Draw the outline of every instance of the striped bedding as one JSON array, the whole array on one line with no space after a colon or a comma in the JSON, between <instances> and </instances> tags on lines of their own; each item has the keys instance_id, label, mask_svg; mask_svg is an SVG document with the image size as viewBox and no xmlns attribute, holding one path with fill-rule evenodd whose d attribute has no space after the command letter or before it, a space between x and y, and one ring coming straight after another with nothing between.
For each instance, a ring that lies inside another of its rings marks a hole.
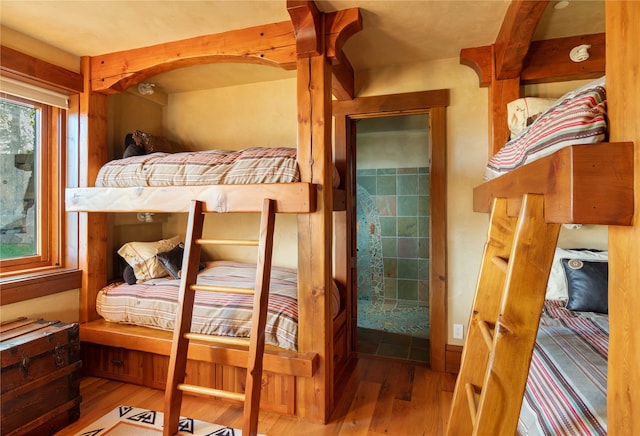
<instances>
[{"instance_id":1,"label":"striped bedding","mask_svg":"<svg viewBox=\"0 0 640 436\"><path fill-rule=\"evenodd\" d=\"M609 332L607 315L588 312L573 312L564 308L562 302L557 300L547 300L544 307L530 369L517 430L522 435L607 435L606 413L608 340Z\"/></svg>"},{"instance_id":2,"label":"striped bedding","mask_svg":"<svg viewBox=\"0 0 640 436\"><path fill-rule=\"evenodd\" d=\"M95 187L148 187L197 185L278 183L298 182L300 178L296 158L296 149L280 147L274 148L263 148L255 147L237 151L211 150L195 152L167 153L160 152L110 161L100 169L95 183Z\"/></svg>"},{"instance_id":3,"label":"striped bedding","mask_svg":"<svg viewBox=\"0 0 640 436\"><path fill-rule=\"evenodd\" d=\"M121 284L109 285L100 291L97 298L97 312L108 321L146 326L173 331L180 280L160 278L133 285ZM252 313L252 296L197 291L195 301L191 332L224 336L249 337ZM296 351L298 330L297 274L294 269L273 267L271 273L270 291L267 322L265 332L265 343ZM210 263L198 274L198 283L212 285L250 287L255 285L255 265L228 261L215 261ZM335 286L332 293L333 315L337 315L339 308L339 295Z\"/></svg>"},{"instance_id":4,"label":"striped bedding","mask_svg":"<svg viewBox=\"0 0 640 436\"><path fill-rule=\"evenodd\" d=\"M604 77L566 94L537 118L531 125L501 148L490 160L485 170L485 179L492 179L557 151L562 148L572 145L602 142L606 139L607 127L605 79Z\"/></svg>"}]
</instances>

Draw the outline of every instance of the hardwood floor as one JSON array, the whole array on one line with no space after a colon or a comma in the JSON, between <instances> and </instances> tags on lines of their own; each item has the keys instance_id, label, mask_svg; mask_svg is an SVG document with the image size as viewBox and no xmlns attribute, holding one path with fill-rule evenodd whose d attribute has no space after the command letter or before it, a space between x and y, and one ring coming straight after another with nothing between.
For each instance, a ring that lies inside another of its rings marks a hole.
<instances>
[{"instance_id":1,"label":"hardwood floor","mask_svg":"<svg viewBox=\"0 0 640 436\"><path fill-rule=\"evenodd\" d=\"M427 366L389 359L361 356L353 361L345 377L336 383L343 388L336 400L336 409L329 423L325 425L309 423L294 417L284 416L269 412L261 412L259 422L259 432L270 436L289 435L321 436L350 435L394 435L411 436L418 435L435 436L443 434L448 416L455 380L455 375L431 371ZM162 411L164 392L129 384L92 377L86 377L81 380L81 394L83 398L80 419L56 435L59 436L72 435L119 405L128 405ZM181 414L192 418L239 428L242 421L242 406L193 396L185 395Z\"/></svg>"}]
</instances>

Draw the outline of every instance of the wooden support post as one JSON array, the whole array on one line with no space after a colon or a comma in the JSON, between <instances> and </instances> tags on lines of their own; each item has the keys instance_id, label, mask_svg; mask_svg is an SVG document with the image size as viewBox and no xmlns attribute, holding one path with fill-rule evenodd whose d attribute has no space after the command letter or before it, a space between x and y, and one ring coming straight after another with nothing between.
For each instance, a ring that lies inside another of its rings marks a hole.
<instances>
[{"instance_id":1,"label":"wooden support post","mask_svg":"<svg viewBox=\"0 0 640 436\"><path fill-rule=\"evenodd\" d=\"M298 59L297 65L298 75L297 95L298 117L298 157L302 181L313 183L317 188L317 205L315 213L298 215L298 242L299 318L307 321L299 326L298 349L302 352L311 351L319 353L319 365L313 378L298 378L298 402L299 416L311 421L327 423L333 406L333 343L330 298L332 274L332 234L331 109L331 67L324 55Z\"/></svg>"},{"instance_id":2,"label":"wooden support post","mask_svg":"<svg viewBox=\"0 0 640 436\"><path fill-rule=\"evenodd\" d=\"M610 333L608 363L608 394L607 403L608 431L611 436L640 434L640 342L640 332L638 328L638 312L640 308L640 295L638 288L640 281L640 269L638 261L640 254L640 122L640 83L638 79L640 75L637 48L640 43L640 3L632 1L605 2L606 28L606 51L608 111L610 122L610 137L612 141L634 141L635 170L634 185L635 212L631 226L609 226L609 309Z\"/></svg>"},{"instance_id":3,"label":"wooden support post","mask_svg":"<svg viewBox=\"0 0 640 436\"><path fill-rule=\"evenodd\" d=\"M77 131L79 153L78 172L79 170L78 184L82 187L93 186L99 169L107 160L107 96L91 92L91 85L90 58L84 56L81 61L82 72L84 79L84 90L77 100L71 100L78 105L70 110L70 120L77 112L77 118L71 120L70 125L76 127ZM78 222L79 246L78 268L82 271L82 287L79 319L81 323L97 319L98 316L95 309L97 292L106 284L107 278L107 219L105 213L80 213ZM77 133L70 130L70 135Z\"/></svg>"},{"instance_id":4,"label":"wooden support post","mask_svg":"<svg viewBox=\"0 0 640 436\"><path fill-rule=\"evenodd\" d=\"M509 140L510 132L508 128L507 111L507 103L520 97L519 77L502 80L497 79L497 71L492 68L491 81L489 88L489 155L490 158L501 149ZM497 52L496 54L494 45L492 52L492 65L495 65Z\"/></svg>"}]
</instances>

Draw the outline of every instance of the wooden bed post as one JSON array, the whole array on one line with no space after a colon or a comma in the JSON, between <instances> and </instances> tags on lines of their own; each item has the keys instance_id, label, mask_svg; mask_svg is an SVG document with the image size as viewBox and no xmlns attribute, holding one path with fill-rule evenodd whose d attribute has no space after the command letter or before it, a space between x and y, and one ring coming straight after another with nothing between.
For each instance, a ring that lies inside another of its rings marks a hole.
<instances>
[{"instance_id":1,"label":"wooden bed post","mask_svg":"<svg viewBox=\"0 0 640 436\"><path fill-rule=\"evenodd\" d=\"M90 57L82 57L81 64L84 81L84 90L79 96L77 103L77 123L69 123L77 128L77 133L69 131L69 134L77 134L78 140L78 183L80 187L88 187L93 185L100 167L107 161L107 96L91 92ZM80 306L79 321L82 323L97 319L96 306L96 294L106 284L107 274L107 221L105 213L92 213L80 212L79 216L78 225L79 240L78 267L82 272L82 286L83 290L80 294Z\"/></svg>"},{"instance_id":2,"label":"wooden bed post","mask_svg":"<svg viewBox=\"0 0 640 436\"><path fill-rule=\"evenodd\" d=\"M330 299L332 272L332 179L331 166L332 158L331 135L331 66L324 53L324 17L317 11L314 2L305 3L309 13L306 18L300 18L299 8L303 2L289 0L287 8L297 8L296 14L291 14L295 26L304 25L306 32L297 27L296 38L317 38L320 44L312 44L319 52L310 51L298 54L297 65L298 159L302 182L311 182L317 187L317 205L315 213L298 215L298 247L299 319L306 320L299 325L298 350L302 352L316 352L319 356L318 368L312 378L298 377L298 415L310 421L327 423L333 407L333 338ZM297 47L307 47L310 45L298 43Z\"/></svg>"},{"instance_id":3,"label":"wooden bed post","mask_svg":"<svg viewBox=\"0 0 640 436\"><path fill-rule=\"evenodd\" d=\"M607 54L606 52L607 87L610 127L610 137L612 141L634 141L635 178L633 183L635 210L631 226L609 226L609 313L610 329L608 363L608 388L607 403L608 431L611 436L640 434L640 333L638 329L638 312L640 308L640 268L638 260L640 253L640 171L640 87L638 79L640 73L637 49L640 33L637 24L640 19L640 2L605 2Z\"/></svg>"}]
</instances>

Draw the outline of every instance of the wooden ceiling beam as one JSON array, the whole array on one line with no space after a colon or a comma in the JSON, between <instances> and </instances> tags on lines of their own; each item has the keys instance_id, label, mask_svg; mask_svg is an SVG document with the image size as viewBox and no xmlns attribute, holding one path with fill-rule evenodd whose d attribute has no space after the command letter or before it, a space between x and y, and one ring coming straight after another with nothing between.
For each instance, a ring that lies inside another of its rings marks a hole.
<instances>
[{"instance_id":1,"label":"wooden ceiling beam","mask_svg":"<svg viewBox=\"0 0 640 436\"><path fill-rule=\"evenodd\" d=\"M194 65L221 62L253 63L276 66L286 69L295 69L296 62L295 53L296 49L292 23L287 21L192 38L95 56L91 58L91 86L93 91L108 93L120 92L155 75L175 69Z\"/></svg>"},{"instance_id":2,"label":"wooden ceiling beam","mask_svg":"<svg viewBox=\"0 0 640 436\"><path fill-rule=\"evenodd\" d=\"M358 7L326 14L319 12L313 2L289 0L292 6L290 11L293 22L281 22L197 37L100 55L91 57L91 91L109 94L121 92L156 75L179 68L202 64L230 62L262 64L292 70L296 68L297 56L306 57L324 52L331 62L334 77L333 89L337 99L348 99L354 97L354 85L353 70L342 50L344 43L353 35L362 29L362 20Z\"/></svg>"},{"instance_id":3,"label":"wooden ceiling beam","mask_svg":"<svg viewBox=\"0 0 640 436\"><path fill-rule=\"evenodd\" d=\"M605 62L606 52L605 33L600 33L532 42L527 56L524 61L521 77L521 82L525 84L596 78L605 74ZM587 60L580 62L572 62L569 57L570 52L575 46L586 45L591 46L588 50L590 56Z\"/></svg>"},{"instance_id":4,"label":"wooden ceiling beam","mask_svg":"<svg viewBox=\"0 0 640 436\"><path fill-rule=\"evenodd\" d=\"M510 4L495 42L495 66L496 78L500 80L518 78L522 69L524 59L529 49L534 32L548 4L548 0L513 0Z\"/></svg>"}]
</instances>

